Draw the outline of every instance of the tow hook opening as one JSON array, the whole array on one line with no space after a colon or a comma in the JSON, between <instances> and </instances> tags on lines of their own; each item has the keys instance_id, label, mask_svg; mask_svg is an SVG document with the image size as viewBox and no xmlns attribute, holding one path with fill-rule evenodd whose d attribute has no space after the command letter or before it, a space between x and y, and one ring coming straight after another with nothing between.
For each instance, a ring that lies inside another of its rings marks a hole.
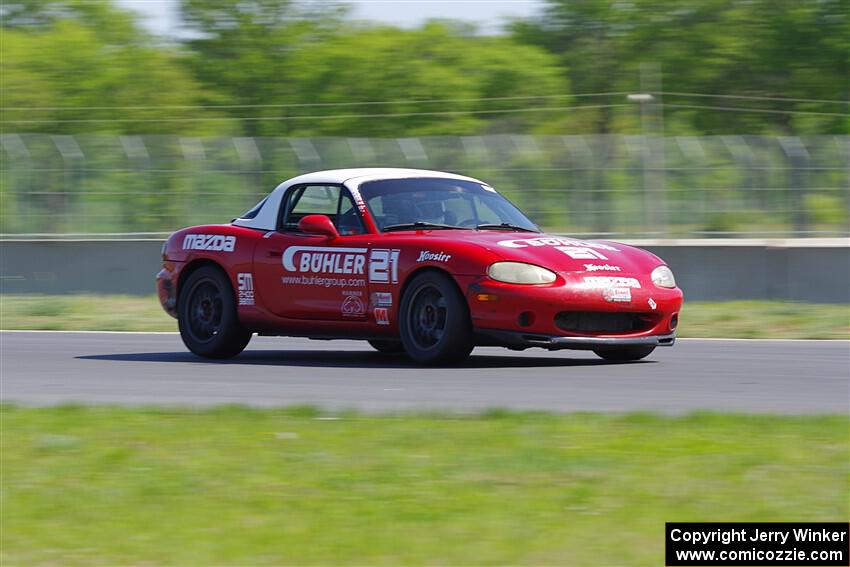
<instances>
[{"instance_id":1,"label":"tow hook opening","mask_svg":"<svg viewBox=\"0 0 850 567\"><path fill-rule=\"evenodd\" d=\"M678 324L678 313L674 313L670 319L669 328L671 331L676 329Z\"/></svg>"}]
</instances>

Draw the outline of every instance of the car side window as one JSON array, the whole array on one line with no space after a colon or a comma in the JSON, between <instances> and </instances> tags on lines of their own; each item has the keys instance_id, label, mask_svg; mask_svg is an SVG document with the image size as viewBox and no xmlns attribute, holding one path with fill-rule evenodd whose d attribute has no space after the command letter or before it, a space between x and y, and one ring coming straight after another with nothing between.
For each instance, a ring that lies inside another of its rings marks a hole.
<instances>
[{"instance_id":1,"label":"car side window","mask_svg":"<svg viewBox=\"0 0 850 567\"><path fill-rule=\"evenodd\" d=\"M352 235L363 234L366 232L358 209L351 196L347 190L343 190L340 195L338 212L335 223L337 229L341 235Z\"/></svg>"},{"instance_id":2,"label":"car side window","mask_svg":"<svg viewBox=\"0 0 850 567\"><path fill-rule=\"evenodd\" d=\"M283 220L283 230L287 232L298 232L298 224L304 216L315 214L321 214L329 217L341 235L361 234L365 232L358 210L347 190L335 185L308 185L294 189L289 195Z\"/></svg>"}]
</instances>

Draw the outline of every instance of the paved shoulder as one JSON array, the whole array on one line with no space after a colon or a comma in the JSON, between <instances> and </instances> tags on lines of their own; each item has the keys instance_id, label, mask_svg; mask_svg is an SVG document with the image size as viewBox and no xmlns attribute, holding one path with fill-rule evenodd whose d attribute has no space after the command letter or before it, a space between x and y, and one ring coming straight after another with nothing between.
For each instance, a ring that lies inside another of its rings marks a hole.
<instances>
[{"instance_id":1,"label":"paved shoulder","mask_svg":"<svg viewBox=\"0 0 850 567\"><path fill-rule=\"evenodd\" d=\"M188 353L176 334L118 333L47 333L1 332L0 400L31 404L94 403L211 405L233 403L263 406L314 404L329 408L355 408L367 411L389 411L413 409L477 410L494 407L564 411L646 411L683 412L697 410L798 413L846 413L850 402L850 341L680 340L675 347L658 349L647 361L626 364L608 363L584 352L530 350L520 353L494 348L478 348L465 366L454 368L423 368L412 365L404 357L376 354L365 342L347 341L322 342L283 338L256 338L238 358L223 362L207 362Z\"/></svg>"}]
</instances>

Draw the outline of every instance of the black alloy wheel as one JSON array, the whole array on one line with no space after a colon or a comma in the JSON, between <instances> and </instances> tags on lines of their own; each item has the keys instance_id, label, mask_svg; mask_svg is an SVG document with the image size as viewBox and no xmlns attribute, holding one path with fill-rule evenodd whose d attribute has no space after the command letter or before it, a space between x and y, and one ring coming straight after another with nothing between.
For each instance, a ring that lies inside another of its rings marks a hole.
<instances>
[{"instance_id":1,"label":"black alloy wheel","mask_svg":"<svg viewBox=\"0 0 850 567\"><path fill-rule=\"evenodd\" d=\"M467 358L474 345L468 306L454 281L445 273L434 271L426 271L415 277L408 286L402 299L400 314L400 331L402 343L406 352L415 361L426 364L446 364L459 362Z\"/></svg>"},{"instance_id":2,"label":"black alloy wheel","mask_svg":"<svg viewBox=\"0 0 850 567\"><path fill-rule=\"evenodd\" d=\"M253 334L239 323L233 290L228 279L222 270L212 266L204 266L192 273L181 286L178 301L178 321L181 337L189 350L197 355L209 358L229 358L242 352L250 340Z\"/></svg>"}]
</instances>

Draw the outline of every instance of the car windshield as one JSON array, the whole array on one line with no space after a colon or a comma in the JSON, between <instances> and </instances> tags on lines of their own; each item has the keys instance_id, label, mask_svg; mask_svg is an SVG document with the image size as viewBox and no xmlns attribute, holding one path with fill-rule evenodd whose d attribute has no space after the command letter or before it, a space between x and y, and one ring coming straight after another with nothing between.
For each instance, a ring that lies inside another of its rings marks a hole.
<instances>
[{"instance_id":1,"label":"car windshield","mask_svg":"<svg viewBox=\"0 0 850 567\"><path fill-rule=\"evenodd\" d=\"M538 231L537 227L509 201L490 187L476 182L442 178L415 178L374 181L363 183L359 190L380 231L425 228L462 228L488 230L509 230Z\"/></svg>"}]
</instances>

